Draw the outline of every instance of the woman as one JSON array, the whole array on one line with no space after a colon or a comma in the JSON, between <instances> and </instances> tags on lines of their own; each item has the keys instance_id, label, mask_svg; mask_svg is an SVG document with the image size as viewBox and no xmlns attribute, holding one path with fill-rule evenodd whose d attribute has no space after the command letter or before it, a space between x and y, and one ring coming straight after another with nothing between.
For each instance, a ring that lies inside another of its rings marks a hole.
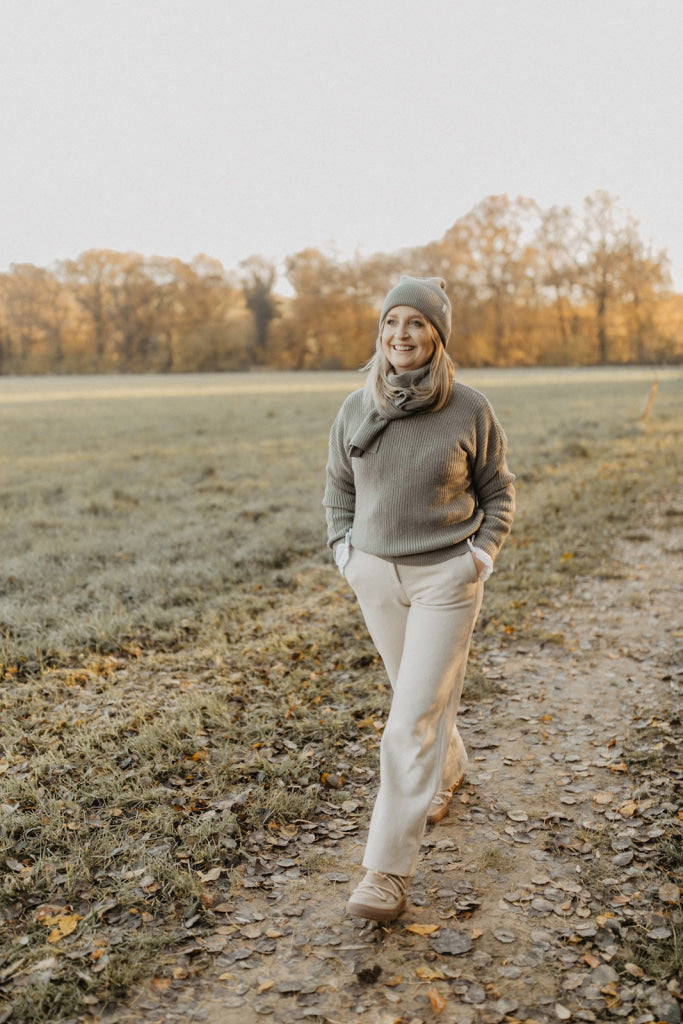
<instances>
[{"instance_id":1,"label":"woman","mask_svg":"<svg viewBox=\"0 0 683 1024\"><path fill-rule=\"evenodd\" d=\"M328 537L337 565L355 592L371 636L384 663L394 693L380 748L380 785L371 820L363 865L368 871L346 905L348 914L381 921L394 920L405 908L408 881L414 873L426 823L438 821L446 814L452 794L462 782L468 757L455 723L472 634L487 578L511 524L514 508L513 477L506 465L506 438L488 401L479 392L454 381L454 366L446 351L451 329L451 308L442 279L403 277L383 302L375 356L370 360L365 388L352 393L344 402L331 429L325 497Z\"/></svg>"}]
</instances>

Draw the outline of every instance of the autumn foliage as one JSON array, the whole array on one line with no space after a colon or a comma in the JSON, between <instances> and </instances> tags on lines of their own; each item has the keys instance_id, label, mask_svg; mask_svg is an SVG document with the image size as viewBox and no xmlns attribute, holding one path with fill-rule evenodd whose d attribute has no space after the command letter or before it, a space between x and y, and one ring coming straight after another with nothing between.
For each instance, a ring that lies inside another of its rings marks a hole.
<instances>
[{"instance_id":1,"label":"autumn foliage","mask_svg":"<svg viewBox=\"0 0 683 1024\"><path fill-rule=\"evenodd\" d=\"M454 312L451 350L460 366L497 366L680 362L683 357L683 296L673 293L666 252L653 250L641 237L636 221L605 191L586 198L579 213L568 208L541 209L532 199L489 196L453 224L439 240L390 254L375 254L342 261L333 254L309 247L285 259L286 295L277 293L278 269L260 256L249 256L234 272L205 255L186 263L178 259L94 249L47 269L28 264L13 265L0 279L0 374L247 370L256 366L290 370L353 369L363 364L371 352L382 298L403 271L419 276L441 274L448 282Z\"/></svg>"}]
</instances>

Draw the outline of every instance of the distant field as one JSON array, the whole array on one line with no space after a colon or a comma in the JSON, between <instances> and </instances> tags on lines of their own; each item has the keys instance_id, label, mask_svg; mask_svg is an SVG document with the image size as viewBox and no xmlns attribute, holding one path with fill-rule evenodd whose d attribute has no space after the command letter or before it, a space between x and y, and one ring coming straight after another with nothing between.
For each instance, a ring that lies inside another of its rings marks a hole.
<instances>
[{"instance_id":1,"label":"distant field","mask_svg":"<svg viewBox=\"0 0 683 1024\"><path fill-rule=\"evenodd\" d=\"M0 962L15 1020L53 1023L124 994L162 955L187 938L186 920L201 930L204 897L226 900L265 823L282 826L315 813L324 774L351 758L355 766L375 766L377 738L386 709L386 683L353 599L326 551L322 498L328 429L342 398L362 381L354 374L246 375L0 379L0 848L6 850L0 908ZM683 373L677 370L632 369L467 371L460 378L488 394L510 438L510 466L518 476L518 515L487 591L466 688L468 702L496 694L478 666L480 653L516 643L563 643L545 632L543 608L570 599L575 576L596 574L619 581L612 553L622 537L654 536L683 514ZM646 422L640 418L655 377L660 388ZM325 790L326 806L345 795Z\"/></svg>"},{"instance_id":2,"label":"distant field","mask_svg":"<svg viewBox=\"0 0 683 1024\"><path fill-rule=\"evenodd\" d=\"M0 379L0 499L3 563L0 605L5 663L35 664L83 649L112 651L142 635L159 644L178 643L209 628L208 617L219 614L240 587L294 569L308 560L326 561L321 501L329 424L345 394L361 383L360 375L323 373ZM642 447L637 423L654 377L661 383L645 434L663 450L680 427L683 381L679 370L605 369L462 371L460 379L488 393L510 437L510 465L520 477L519 532L549 484L558 485L579 458L585 471L605 464L608 474L638 475L628 453ZM588 539L578 535L574 546L580 554ZM669 466L679 455L673 445Z\"/></svg>"}]
</instances>

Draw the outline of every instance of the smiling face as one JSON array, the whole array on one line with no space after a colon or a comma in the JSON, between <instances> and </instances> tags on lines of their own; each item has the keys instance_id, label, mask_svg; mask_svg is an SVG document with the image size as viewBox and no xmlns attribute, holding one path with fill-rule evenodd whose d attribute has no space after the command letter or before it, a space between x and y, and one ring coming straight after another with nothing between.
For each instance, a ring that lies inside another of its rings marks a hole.
<instances>
[{"instance_id":1,"label":"smiling face","mask_svg":"<svg viewBox=\"0 0 683 1024\"><path fill-rule=\"evenodd\" d=\"M380 338L383 352L397 374L422 367L431 359L435 349L434 330L429 320L418 310L409 306L394 306L387 314L383 324Z\"/></svg>"}]
</instances>

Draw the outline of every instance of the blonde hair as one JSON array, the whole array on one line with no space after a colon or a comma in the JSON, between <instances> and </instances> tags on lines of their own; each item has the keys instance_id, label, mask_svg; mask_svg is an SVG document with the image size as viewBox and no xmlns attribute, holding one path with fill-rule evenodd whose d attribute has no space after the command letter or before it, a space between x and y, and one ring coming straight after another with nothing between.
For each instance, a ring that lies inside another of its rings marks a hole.
<instances>
[{"instance_id":1,"label":"blonde hair","mask_svg":"<svg viewBox=\"0 0 683 1024\"><path fill-rule=\"evenodd\" d=\"M430 374L416 389L420 396L428 401L434 399L429 411L436 411L444 407L450 399L455 370L454 364L445 349L438 331L430 321L435 348L430 361ZM392 366L383 351L381 340L383 321L376 340L376 351L363 369L368 373L364 389L366 399L375 404L380 413L385 412L393 405L393 399L398 392L404 394L404 389L392 387L388 380L388 374L392 372Z\"/></svg>"}]
</instances>

